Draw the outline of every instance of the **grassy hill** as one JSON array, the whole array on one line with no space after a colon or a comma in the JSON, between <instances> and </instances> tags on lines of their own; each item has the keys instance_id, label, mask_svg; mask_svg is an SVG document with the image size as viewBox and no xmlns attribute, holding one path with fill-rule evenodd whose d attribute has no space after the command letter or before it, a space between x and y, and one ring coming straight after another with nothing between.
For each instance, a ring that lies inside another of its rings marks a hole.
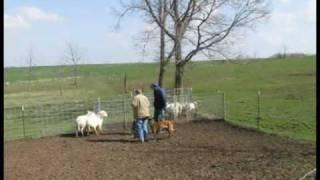
<instances>
[{"instance_id":1,"label":"grassy hill","mask_svg":"<svg viewBox=\"0 0 320 180\"><path fill-rule=\"evenodd\" d=\"M217 61L194 62L188 65L185 70L184 86L193 88L194 94L208 96L218 91L224 92L226 100L226 119L233 123L254 128L256 123L257 103L257 91L261 90L261 129L264 131L284 135L299 139L315 140L316 136L316 99L316 60L314 56L302 58L257 60L245 64ZM70 102L78 100L94 100L98 97L105 99L113 98L123 92L123 77L126 72L129 90L136 87L141 87L150 92L149 83L157 81L158 65L153 63L136 63L132 64L79 65L78 89L73 86L72 67L65 66L45 67L34 67L30 78L27 68L5 68L4 103L6 107L47 103ZM174 70L172 65L167 68L165 79L165 88L172 88L174 80Z\"/></svg>"}]
</instances>

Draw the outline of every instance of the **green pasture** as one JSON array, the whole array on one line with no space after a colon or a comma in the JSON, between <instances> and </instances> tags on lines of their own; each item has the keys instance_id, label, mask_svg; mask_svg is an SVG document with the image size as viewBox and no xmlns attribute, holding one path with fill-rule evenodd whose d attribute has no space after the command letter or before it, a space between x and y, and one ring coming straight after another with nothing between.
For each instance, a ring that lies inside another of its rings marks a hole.
<instances>
[{"instance_id":1,"label":"green pasture","mask_svg":"<svg viewBox=\"0 0 320 180\"><path fill-rule=\"evenodd\" d=\"M226 120L237 125L256 128L257 110L257 92L261 91L260 108L260 130L293 138L314 141L316 137L316 62L315 55L303 58L250 60L243 63L238 63L227 61L213 61L193 62L187 65L183 84L186 87L192 87L194 96L205 97L205 111L210 113L210 108L216 106L215 98L209 99L219 92L225 93ZM157 63L135 63L131 64L114 64L82 65L78 66L79 72L77 79L79 84L77 89L73 84L72 67L68 66L42 67L33 67L31 77L27 68L5 68L4 101L5 107L39 105L39 104L62 103L78 101L94 101L99 97L103 99L114 99L121 98L124 91L123 86L124 73L127 75L127 90L140 87L150 94L149 84L157 81L158 67ZM165 79L165 88L173 88L174 82L174 65L168 65Z\"/></svg>"}]
</instances>

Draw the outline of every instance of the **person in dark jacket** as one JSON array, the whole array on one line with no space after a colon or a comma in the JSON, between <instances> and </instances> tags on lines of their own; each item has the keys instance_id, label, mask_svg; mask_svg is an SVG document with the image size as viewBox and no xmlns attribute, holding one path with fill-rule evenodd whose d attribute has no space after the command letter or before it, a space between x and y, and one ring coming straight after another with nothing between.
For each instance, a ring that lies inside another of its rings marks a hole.
<instances>
[{"instance_id":1,"label":"person in dark jacket","mask_svg":"<svg viewBox=\"0 0 320 180\"><path fill-rule=\"evenodd\" d=\"M151 88L153 89L154 93L154 104L153 102L154 108L154 117L155 121L159 121L164 120L165 116L166 100L166 95L165 90L158 85L156 84L151 84Z\"/></svg>"}]
</instances>

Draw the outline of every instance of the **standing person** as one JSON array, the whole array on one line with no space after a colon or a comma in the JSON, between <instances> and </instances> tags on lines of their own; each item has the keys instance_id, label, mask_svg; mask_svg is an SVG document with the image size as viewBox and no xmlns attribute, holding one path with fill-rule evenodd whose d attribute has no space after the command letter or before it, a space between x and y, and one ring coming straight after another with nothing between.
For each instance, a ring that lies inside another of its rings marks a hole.
<instances>
[{"instance_id":1,"label":"standing person","mask_svg":"<svg viewBox=\"0 0 320 180\"><path fill-rule=\"evenodd\" d=\"M146 141L147 141L148 135L148 119L150 115L149 111L149 107L150 103L148 99L145 95L142 94L142 90L138 89L139 90L135 90L135 95L132 101L132 105L135 118L135 130L136 130L138 135L141 142L142 143Z\"/></svg>"},{"instance_id":2,"label":"standing person","mask_svg":"<svg viewBox=\"0 0 320 180\"><path fill-rule=\"evenodd\" d=\"M160 85L155 84L151 84L151 89L153 89L154 93L154 120L157 122L164 120L165 116L166 100L166 95L164 89L159 86Z\"/></svg>"},{"instance_id":3,"label":"standing person","mask_svg":"<svg viewBox=\"0 0 320 180\"><path fill-rule=\"evenodd\" d=\"M133 138L139 138L138 132L137 129L137 122L136 124L137 113L136 109L133 107L132 106L133 110L133 120L131 130L132 130Z\"/></svg>"}]
</instances>

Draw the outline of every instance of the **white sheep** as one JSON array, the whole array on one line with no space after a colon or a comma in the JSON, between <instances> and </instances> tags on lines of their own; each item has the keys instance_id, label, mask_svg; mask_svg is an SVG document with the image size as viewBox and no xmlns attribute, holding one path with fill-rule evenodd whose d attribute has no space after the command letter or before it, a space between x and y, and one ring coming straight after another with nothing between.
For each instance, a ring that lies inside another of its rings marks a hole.
<instances>
[{"instance_id":1,"label":"white sheep","mask_svg":"<svg viewBox=\"0 0 320 180\"><path fill-rule=\"evenodd\" d=\"M105 111L101 110L103 111L99 111L96 115L96 113L91 113L87 115L87 122L86 124L88 128L88 129L90 133L90 128L93 128L96 135L98 135L97 129L98 131L99 129L100 133L102 132L103 118L108 116L108 115Z\"/></svg>"},{"instance_id":2,"label":"white sheep","mask_svg":"<svg viewBox=\"0 0 320 180\"><path fill-rule=\"evenodd\" d=\"M166 109L166 110L169 114L175 116L173 117L177 117L182 111L182 107L183 108L182 104L178 102L173 102L175 103L168 103Z\"/></svg>"},{"instance_id":3,"label":"white sheep","mask_svg":"<svg viewBox=\"0 0 320 180\"><path fill-rule=\"evenodd\" d=\"M78 137L78 132L80 131L82 135L83 137L84 135L84 131L87 125L87 121L88 117L89 116L95 113L91 111L88 111L87 114L78 116L76 119L77 128L76 131L76 137Z\"/></svg>"},{"instance_id":4,"label":"white sheep","mask_svg":"<svg viewBox=\"0 0 320 180\"><path fill-rule=\"evenodd\" d=\"M197 108L198 103L195 101L196 102L183 103L182 106L182 114L188 116L190 114L194 114Z\"/></svg>"},{"instance_id":5,"label":"white sheep","mask_svg":"<svg viewBox=\"0 0 320 180\"><path fill-rule=\"evenodd\" d=\"M189 112L194 112L196 110L198 103L196 102L189 102L191 103L187 103L185 106L185 107L188 113Z\"/></svg>"}]
</instances>

